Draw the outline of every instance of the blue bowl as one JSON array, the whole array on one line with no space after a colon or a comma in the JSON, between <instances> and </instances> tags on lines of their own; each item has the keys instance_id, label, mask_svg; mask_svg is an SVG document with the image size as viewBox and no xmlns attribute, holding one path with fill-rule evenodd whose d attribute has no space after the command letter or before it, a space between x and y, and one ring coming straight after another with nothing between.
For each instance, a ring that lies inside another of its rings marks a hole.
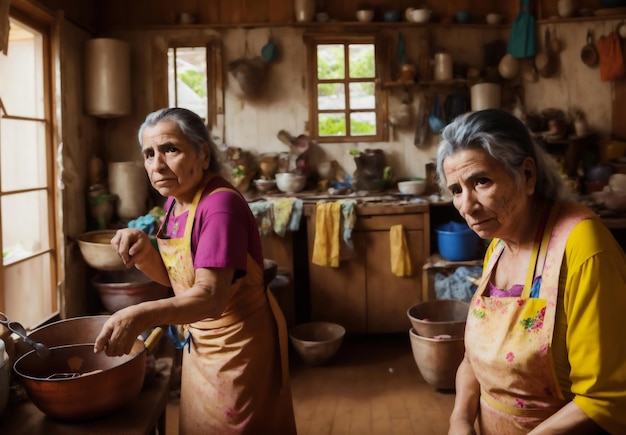
<instances>
[{"instance_id":1,"label":"blue bowl","mask_svg":"<svg viewBox=\"0 0 626 435\"><path fill-rule=\"evenodd\" d=\"M450 261L466 261L476 259L477 253L478 243L480 239L477 234L464 223L452 222L441 225L436 228L437 236L437 240L439 252L442 257Z\"/></svg>"},{"instance_id":2,"label":"blue bowl","mask_svg":"<svg viewBox=\"0 0 626 435\"><path fill-rule=\"evenodd\" d=\"M464 24L469 23L471 17L469 11L460 11L456 12L456 21L459 23Z\"/></svg>"},{"instance_id":3,"label":"blue bowl","mask_svg":"<svg viewBox=\"0 0 626 435\"><path fill-rule=\"evenodd\" d=\"M383 17L385 22L396 22L400 21L400 16L401 18L400 12L396 11L385 11Z\"/></svg>"}]
</instances>

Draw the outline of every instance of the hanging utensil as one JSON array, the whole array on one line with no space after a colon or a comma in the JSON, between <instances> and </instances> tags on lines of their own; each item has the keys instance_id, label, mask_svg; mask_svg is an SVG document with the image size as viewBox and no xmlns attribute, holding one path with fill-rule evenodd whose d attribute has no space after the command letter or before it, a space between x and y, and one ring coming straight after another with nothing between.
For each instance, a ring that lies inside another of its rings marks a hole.
<instances>
[{"instance_id":1,"label":"hanging utensil","mask_svg":"<svg viewBox=\"0 0 626 435\"><path fill-rule=\"evenodd\" d=\"M265 63L270 63L276 59L277 49L276 45L272 42L271 32L270 34L267 43L262 47L261 52L261 57Z\"/></svg>"},{"instance_id":2,"label":"hanging utensil","mask_svg":"<svg viewBox=\"0 0 626 435\"><path fill-rule=\"evenodd\" d=\"M589 67L593 67L597 66L599 58L595 45L592 31L588 29L586 40L586 45L582 48L581 53L581 59L585 65Z\"/></svg>"},{"instance_id":3,"label":"hanging utensil","mask_svg":"<svg viewBox=\"0 0 626 435\"><path fill-rule=\"evenodd\" d=\"M34 349L39 357L43 359L49 357L50 351L47 346L41 343L35 341L28 337L27 333L24 327L18 322L10 321L8 317L4 313L0 312L0 324L4 325L12 332L18 335L23 341Z\"/></svg>"}]
</instances>

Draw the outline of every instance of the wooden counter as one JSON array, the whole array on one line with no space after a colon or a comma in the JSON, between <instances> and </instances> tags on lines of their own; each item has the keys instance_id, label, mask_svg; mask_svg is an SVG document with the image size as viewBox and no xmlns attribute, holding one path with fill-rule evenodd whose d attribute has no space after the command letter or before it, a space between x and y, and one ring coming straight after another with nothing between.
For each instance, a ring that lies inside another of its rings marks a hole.
<instances>
[{"instance_id":1,"label":"wooden counter","mask_svg":"<svg viewBox=\"0 0 626 435\"><path fill-rule=\"evenodd\" d=\"M165 422L166 408L169 397L170 383L173 361L173 356L162 356L157 360L164 368L155 377L147 381L137 399L108 416L84 422L58 422L48 417L42 412L30 401L16 405L9 405L0 421L0 434L15 435L106 435L110 434L139 435L153 434L156 428L159 434L165 434Z\"/></svg>"}]
</instances>

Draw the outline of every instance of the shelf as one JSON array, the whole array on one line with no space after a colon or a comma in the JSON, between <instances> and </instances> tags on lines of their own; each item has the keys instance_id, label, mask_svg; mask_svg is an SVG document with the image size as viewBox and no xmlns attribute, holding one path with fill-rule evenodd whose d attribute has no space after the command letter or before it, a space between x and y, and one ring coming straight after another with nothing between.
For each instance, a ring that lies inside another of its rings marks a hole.
<instances>
[{"instance_id":1,"label":"shelf","mask_svg":"<svg viewBox=\"0 0 626 435\"><path fill-rule=\"evenodd\" d=\"M550 24L573 23L577 23L595 21L621 20L626 19L626 15L622 14L617 15L596 15L576 17L563 18L559 17L553 17L542 19L536 21L537 24Z\"/></svg>"},{"instance_id":2,"label":"shelf","mask_svg":"<svg viewBox=\"0 0 626 435\"><path fill-rule=\"evenodd\" d=\"M246 29L271 27L272 28L282 27L303 28L316 31L332 30L338 28L348 28L360 30L394 29L403 28L437 28L441 27L459 29L483 29L500 30L507 29L512 25L508 24L489 25L485 23L451 24L445 24L437 22L417 23L403 21L395 22L387 22L377 21L369 22L347 21L330 21L328 22L265 22L243 23L201 23L185 24L171 23L112 26L109 30L126 30L130 29L151 30L169 30L208 29L221 29L242 28Z\"/></svg>"},{"instance_id":3,"label":"shelf","mask_svg":"<svg viewBox=\"0 0 626 435\"><path fill-rule=\"evenodd\" d=\"M452 79L448 80L437 81L433 80L425 81L412 81L400 80L384 82L382 84L382 88L407 88L416 86L423 87L451 87L458 86L469 87L476 82L466 79Z\"/></svg>"}]
</instances>

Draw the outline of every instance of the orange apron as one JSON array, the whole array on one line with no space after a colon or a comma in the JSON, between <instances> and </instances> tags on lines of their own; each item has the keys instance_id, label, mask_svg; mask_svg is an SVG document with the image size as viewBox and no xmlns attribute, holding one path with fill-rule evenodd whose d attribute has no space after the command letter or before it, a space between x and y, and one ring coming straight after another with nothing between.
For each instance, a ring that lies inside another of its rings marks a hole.
<instances>
[{"instance_id":1,"label":"orange apron","mask_svg":"<svg viewBox=\"0 0 626 435\"><path fill-rule=\"evenodd\" d=\"M490 257L480 285L472 299L467 321L465 338L467 354L475 375L481 387L479 425L482 435L525 434L556 412L567 403L560 390L553 367L551 348L559 286L559 277L567 239L573 227L582 220L594 216L591 211L575 204L553 205L540 241L535 241L528 274L521 297L488 297L487 285L494 267L503 251L505 245L500 241ZM541 276L539 298L529 298L534 276Z\"/></svg>"},{"instance_id":2,"label":"orange apron","mask_svg":"<svg viewBox=\"0 0 626 435\"><path fill-rule=\"evenodd\" d=\"M231 300L223 314L218 319L208 319L183 326L190 344L183 351L180 409L180 435L201 434L259 434L263 433L286 434L295 434L296 430L289 381L287 351L287 328L282 312L270 291L265 288L263 280L263 271L249 254L246 275L233 284ZM191 234L197 206L205 187L204 183L196 193L187 218L184 237L175 239L162 239L167 220L173 209L173 204L169 209L157 236L160 253L168 272L174 293L180 295L194 284L195 274L191 252Z\"/></svg>"}]
</instances>

